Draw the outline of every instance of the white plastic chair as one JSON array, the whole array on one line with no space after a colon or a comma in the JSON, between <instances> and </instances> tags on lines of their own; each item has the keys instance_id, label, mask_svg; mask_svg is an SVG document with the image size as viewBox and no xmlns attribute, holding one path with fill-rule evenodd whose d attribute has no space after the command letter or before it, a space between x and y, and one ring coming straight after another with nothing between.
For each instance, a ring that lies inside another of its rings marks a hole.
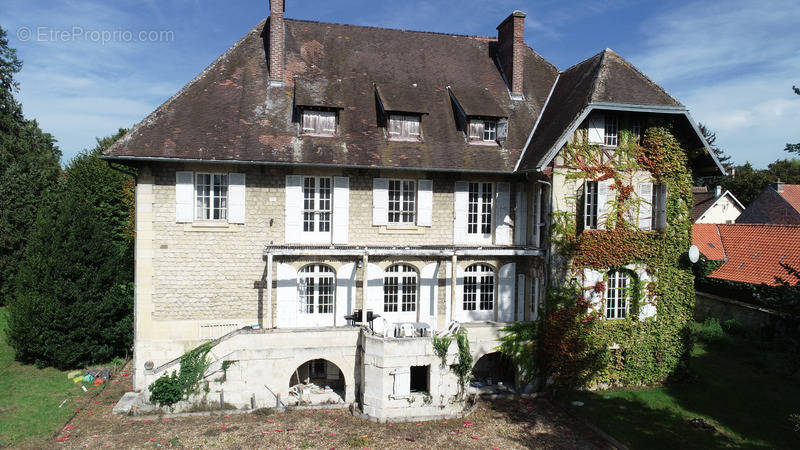
<instances>
[{"instance_id":1,"label":"white plastic chair","mask_svg":"<svg viewBox=\"0 0 800 450\"><path fill-rule=\"evenodd\" d=\"M436 335L440 337L445 336L453 335L457 334L460 328L460 323L457 321L451 321L444 330L437 332Z\"/></svg>"},{"instance_id":2,"label":"white plastic chair","mask_svg":"<svg viewBox=\"0 0 800 450\"><path fill-rule=\"evenodd\" d=\"M393 334L394 328L384 317L379 317L373 321L373 329L374 333L381 336L385 338L389 337Z\"/></svg>"},{"instance_id":3,"label":"white plastic chair","mask_svg":"<svg viewBox=\"0 0 800 450\"><path fill-rule=\"evenodd\" d=\"M413 324L408 323L404 323L400 325L400 333L402 337L414 337L415 333L415 328Z\"/></svg>"}]
</instances>

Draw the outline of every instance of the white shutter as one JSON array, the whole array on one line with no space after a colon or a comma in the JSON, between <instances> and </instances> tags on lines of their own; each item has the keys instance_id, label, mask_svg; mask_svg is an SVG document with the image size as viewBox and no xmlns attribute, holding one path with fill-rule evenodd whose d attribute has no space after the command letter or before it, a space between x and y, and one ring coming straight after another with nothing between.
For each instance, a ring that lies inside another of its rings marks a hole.
<instances>
[{"instance_id":1,"label":"white shutter","mask_svg":"<svg viewBox=\"0 0 800 450\"><path fill-rule=\"evenodd\" d=\"M610 180L597 181L597 192L598 190L597 199L597 228L600 229L606 228L606 224L610 210L608 204L613 198L613 194L610 190Z\"/></svg>"},{"instance_id":2,"label":"white shutter","mask_svg":"<svg viewBox=\"0 0 800 450\"><path fill-rule=\"evenodd\" d=\"M356 297L356 278L358 270L355 263L346 263L339 268L336 275L335 315L334 322L334 326L344 326L346 323L344 316L351 314L354 308Z\"/></svg>"},{"instance_id":3,"label":"white shutter","mask_svg":"<svg viewBox=\"0 0 800 450\"><path fill-rule=\"evenodd\" d=\"M302 221L303 193L303 175L286 175L285 203L285 243L300 243L301 239Z\"/></svg>"},{"instance_id":4,"label":"white shutter","mask_svg":"<svg viewBox=\"0 0 800 450\"><path fill-rule=\"evenodd\" d=\"M417 226L425 226L429 227L432 226L432 213L433 191L433 184L432 180L426 180L422 179L418 181L418 188L417 199L418 203L417 212Z\"/></svg>"},{"instance_id":5,"label":"white shutter","mask_svg":"<svg viewBox=\"0 0 800 450\"><path fill-rule=\"evenodd\" d=\"M666 211L667 199L668 191L666 183L661 183L656 186L659 192L657 197L658 199L657 211L656 215L657 219L657 225L658 229L662 230L666 228L667 222L667 216Z\"/></svg>"},{"instance_id":6,"label":"white shutter","mask_svg":"<svg viewBox=\"0 0 800 450\"><path fill-rule=\"evenodd\" d=\"M389 137L400 137L402 128L402 117L395 115L389 115Z\"/></svg>"},{"instance_id":7,"label":"white shutter","mask_svg":"<svg viewBox=\"0 0 800 450\"><path fill-rule=\"evenodd\" d=\"M499 271L498 290L497 315L498 321L505 322L511 322L514 320L515 306L514 308L515 301L516 267L516 263L510 263L502 266Z\"/></svg>"},{"instance_id":8,"label":"white shutter","mask_svg":"<svg viewBox=\"0 0 800 450\"><path fill-rule=\"evenodd\" d=\"M508 132L508 119L500 119L497 123L497 138L498 142L502 145L502 143L506 140Z\"/></svg>"},{"instance_id":9,"label":"white shutter","mask_svg":"<svg viewBox=\"0 0 800 450\"><path fill-rule=\"evenodd\" d=\"M454 224L453 228L454 232L454 236L453 240L454 244L465 244L467 240L467 224L468 202L468 197L469 183L464 181L456 181L454 189Z\"/></svg>"},{"instance_id":10,"label":"white shutter","mask_svg":"<svg viewBox=\"0 0 800 450\"><path fill-rule=\"evenodd\" d=\"M333 182L334 186L333 195L332 241L333 244L344 244L348 243L349 235L348 231L349 223L349 177L334 177Z\"/></svg>"},{"instance_id":11,"label":"white shutter","mask_svg":"<svg viewBox=\"0 0 800 450\"><path fill-rule=\"evenodd\" d=\"M432 330L436 330L437 326L436 320L437 320L438 287L439 281L438 274L441 263L437 262L428 264L421 269L420 274L420 282L419 321L430 324Z\"/></svg>"},{"instance_id":12,"label":"white shutter","mask_svg":"<svg viewBox=\"0 0 800 450\"><path fill-rule=\"evenodd\" d=\"M363 306L364 314L364 320L366 320L366 311L371 310L378 315L383 308L383 292L384 272L380 267L375 264L369 263L366 270L367 276L366 284L367 288Z\"/></svg>"},{"instance_id":13,"label":"white shutter","mask_svg":"<svg viewBox=\"0 0 800 450\"><path fill-rule=\"evenodd\" d=\"M603 114L592 114L588 120L588 142L591 144L603 144L605 135L605 122Z\"/></svg>"},{"instance_id":14,"label":"white shutter","mask_svg":"<svg viewBox=\"0 0 800 450\"><path fill-rule=\"evenodd\" d=\"M648 182L639 184L639 206L638 227L642 230L651 230L653 204L652 206L653 194L653 184Z\"/></svg>"},{"instance_id":15,"label":"white shutter","mask_svg":"<svg viewBox=\"0 0 800 450\"><path fill-rule=\"evenodd\" d=\"M194 172L190 171L176 171L176 222L181 223L188 222L192 222L194 217Z\"/></svg>"},{"instance_id":16,"label":"white shutter","mask_svg":"<svg viewBox=\"0 0 800 450\"><path fill-rule=\"evenodd\" d=\"M483 138L484 125L483 121L479 120L471 120L469 123L469 136L470 140L482 140Z\"/></svg>"},{"instance_id":17,"label":"white shutter","mask_svg":"<svg viewBox=\"0 0 800 450\"><path fill-rule=\"evenodd\" d=\"M531 320L537 320L539 315L540 292L541 280L539 277L535 277L532 281L532 314Z\"/></svg>"},{"instance_id":18,"label":"white shutter","mask_svg":"<svg viewBox=\"0 0 800 450\"><path fill-rule=\"evenodd\" d=\"M528 203L528 196L524 189L524 184L520 183L517 187L516 198L515 224L514 231L514 244L521 246L527 244L527 231L528 213L527 209Z\"/></svg>"},{"instance_id":19,"label":"white shutter","mask_svg":"<svg viewBox=\"0 0 800 450\"><path fill-rule=\"evenodd\" d=\"M388 221L388 194L389 180L384 178L373 178L373 226L387 225Z\"/></svg>"},{"instance_id":20,"label":"white shutter","mask_svg":"<svg viewBox=\"0 0 800 450\"><path fill-rule=\"evenodd\" d=\"M516 321L524 321L524 311L525 291L525 287L526 275L522 274L517 274L516 309Z\"/></svg>"},{"instance_id":21,"label":"white shutter","mask_svg":"<svg viewBox=\"0 0 800 450\"><path fill-rule=\"evenodd\" d=\"M543 227L544 219L542 216L544 196L544 189L538 182L533 189L533 198L532 205L533 211L530 215L533 222L531 227L532 229L532 243L535 247L539 247L541 244L541 236Z\"/></svg>"},{"instance_id":22,"label":"white shutter","mask_svg":"<svg viewBox=\"0 0 800 450\"><path fill-rule=\"evenodd\" d=\"M288 328L297 326L297 314L299 307L297 272L291 265L284 263L278 263L276 272L277 282L276 323L278 328ZM268 281L268 288L271 288L271 281Z\"/></svg>"},{"instance_id":23,"label":"white shutter","mask_svg":"<svg viewBox=\"0 0 800 450\"><path fill-rule=\"evenodd\" d=\"M410 368L396 368L393 374L394 376L394 380L393 395L396 397L402 397L410 395Z\"/></svg>"},{"instance_id":24,"label":"white shutter","mask_svg":"<svg viewBox=\"0 0 800 450\"><path fill-rule=\"evenodd\" d=\"M246 178L244 173L229 173L228 176L228 222L241 224L245 223L245 209L246 187Z\"/></svg>"},{"instance_id":25,"label":"white shutter","mask_svg":"<svg viewBox=\"0 0 800 450\"><path fill-rule=\"evenodd\" d=\"M322 111L320 119L320 128L319 133L324 134L335 134L336 124L336 113L333 111Z\"/></svg>"},{"instance_id":26,"label":"white shutter","mask_svg":"<svg viewBox=\"0 0 800 450\"><path fill-rule=\"evenodd\" d=\"M511 245L510 209L510 183L505 183L501 182L497 184L495 206L495 245Z\"/></svg>"}]
</instances>

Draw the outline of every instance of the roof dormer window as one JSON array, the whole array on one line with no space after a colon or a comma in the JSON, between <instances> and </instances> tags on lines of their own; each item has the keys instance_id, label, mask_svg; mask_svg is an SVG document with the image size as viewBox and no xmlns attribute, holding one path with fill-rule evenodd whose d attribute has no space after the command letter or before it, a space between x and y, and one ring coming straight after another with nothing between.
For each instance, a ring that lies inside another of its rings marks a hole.
<instances>
[{"instance_id":1,"label":"roof dormer window","mask_svg":"<svg viewBox=\"0 0 800 450\"><path fill-rule=\"evenodd\" d=\"M497 120L485 119L471 119L469 123L469 138L470 142L479 143L494 143L497 139Z\"/></svg>"},{"instance_id":2,"label":"roof dormer window","mask_svg":"<svg viewBox=\"0 0 800 450\"><path fill-rule=\"evenodd\" d=\"M394 114L390 114L388 121L388 132L390 140L409 141L418 141L421 139L420 120L420 115Z\"/></svg>"},{"instance_id":3,"label":"roof dormer window","mask_svg":"<svg viewBox=\"0 0 800 450\"><path fill-rule=\"evenodd\" d=\"M302 109L302 133L307 135L326 136L336 136L336 111L331 110Z\"/></svg>"},{"instance_id":4,"label":"roof dormer window","mask_svg":"<svg viewBox=\"0 0 800 450\"><path fill-rule=\"evenodd\" d=\"M611 146L618 146L618 119L615 115L607 114L605 116L605 124L604 141L604 145Z\"/></svg>"}]
</instances>

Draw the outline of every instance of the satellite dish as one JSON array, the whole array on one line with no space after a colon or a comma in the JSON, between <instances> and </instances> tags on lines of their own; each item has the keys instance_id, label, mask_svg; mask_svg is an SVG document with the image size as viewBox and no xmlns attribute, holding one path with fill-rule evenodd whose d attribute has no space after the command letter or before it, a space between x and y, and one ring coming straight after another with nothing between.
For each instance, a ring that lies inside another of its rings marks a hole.
<instances>
[{"instance_id":1,"label":"satellite dish","mask_svg":"<svg viewBox=\"0 0 800 450\"><path fill-rule=\"evenodd\" d=\"M697 263L699 259L700 255L700 253L698 247L694 245L691 245L688 252L689 260L693 263Z\"/></svg>"}]
</instances>

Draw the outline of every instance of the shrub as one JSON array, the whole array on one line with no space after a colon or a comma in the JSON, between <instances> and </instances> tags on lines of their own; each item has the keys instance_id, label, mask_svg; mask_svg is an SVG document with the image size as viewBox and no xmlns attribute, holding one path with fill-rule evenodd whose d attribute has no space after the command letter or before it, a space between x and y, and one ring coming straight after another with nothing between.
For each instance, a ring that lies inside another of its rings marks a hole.
<instances>
[{"instance_id":1,"label":"shrub","mask_svg":"<svg viewBox=\"0 0 800 450\"><path fill-rule=\"evenodd\" d=\"M452 342L452 338L445 336L440 337L438 336L433 336L433 349L437 356L441 359L443 364L445 363L447 353Z\"/></svg>"},{"instance_id":2,"label":"shrub","mask_svg":"<svg viewBox=\"0 0 800 450\"><path fill-rule=\"evenodd\" d=\"M699 339L709 342L719 341L723 338L725 334L719 320L715 318L708 318L703 322L702 326L697 329L695 333Z\"/></svg>"},{"instance_id":3,"label":"shrub","mask_svg":"<svg viewBox=\"0 0 800 450\"><path fill-rule=\"evenodd\" d=\"M723 329L726 334L731 335L744 335L747 331L744 325L739 322L735 319L730 319L725 321L721 324Z\"/></svg>"},{"instance_id":4,"label":"shrub","mask_svg":"<svg viewBox=\"0 0 800 450\"><path fill-rule=\"evenodd\" d=\"M178 402L184 397L181 388L181 384L175 372L173 371L172 375L163 375L150 385L150 401L156 403L160 406L170 406Z\"/></svg>"}]
</instances>

